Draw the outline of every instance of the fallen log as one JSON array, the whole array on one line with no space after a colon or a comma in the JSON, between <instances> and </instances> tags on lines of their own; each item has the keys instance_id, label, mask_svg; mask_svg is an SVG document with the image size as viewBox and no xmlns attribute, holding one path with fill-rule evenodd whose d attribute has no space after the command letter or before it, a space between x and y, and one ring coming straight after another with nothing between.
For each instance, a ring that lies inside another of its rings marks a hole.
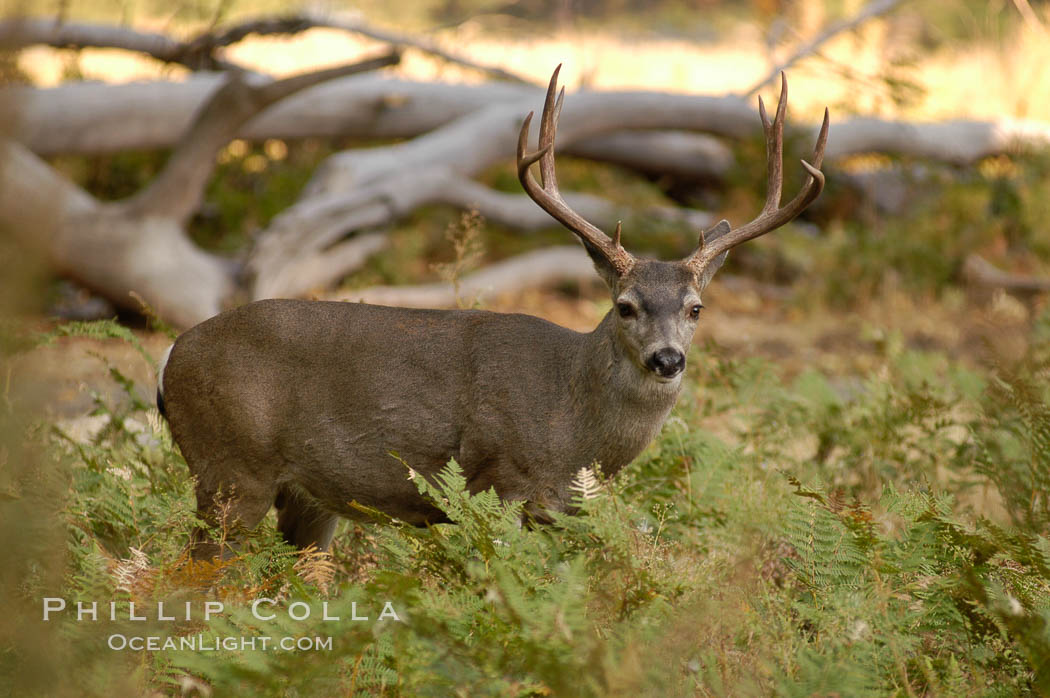
<instances>
[{"instance_id":1,"label":"fallen log","mask_svg":"<svg viewBox=\"0 0 1050 698\"><path fill-rule=\"evenodd\" d=\"M78 83L51 88L12 87L2 90L7 102L17 106L19 117L14 136L39 155L90 154L171 147L189 125L194 114L222 81L222 73L196 73L184 82L162 81L110 85L102 83ZM541 89L507 82L476 85L417 82L376 75L361 75L324 83L280 102L246 123L236 135L249 140L346 137L374 140L413 138L483 108L502 103L542 99ZM1014 119L907 122L868 118L837 121L828 142L827 158L834 159L860 153L900 154L960 164L1022 148L1050 146L1050 123ZM728 115L736 122L689 121L684 105L694 104L699 97L648 92L593 92L596 105L617 95L637 95L657 109L677 112L682 118L671 121L673 130L708 131L714 135L738 138L759 133L755 108L737 97L703 97L708 109ZM595 157L594 143L589 139L575 144L583 157ZM624 129L611 128L605 137L611 136ZM801 130L816 130L816 124ZM562 151L573 155L572 147Z\"/></svg>"}]
</instances>

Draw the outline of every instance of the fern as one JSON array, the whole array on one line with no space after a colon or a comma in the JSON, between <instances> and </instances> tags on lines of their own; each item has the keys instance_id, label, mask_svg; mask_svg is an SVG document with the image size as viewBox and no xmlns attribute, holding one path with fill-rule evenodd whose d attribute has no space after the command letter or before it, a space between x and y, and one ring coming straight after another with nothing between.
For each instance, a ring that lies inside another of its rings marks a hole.
<instances>
[{"instance_id":1,"label":"fern","mask_svg":"<svg viewBox=\"0 0 1050 698\"><path fill-rule=\"evenodd\" d=\"M361 506L357 511L378 525L355 526L337 536L331 555L296 551L282 541L271 516L243 542L239 556L213 564L188 562L183 552L191 530L197 525L189 476L165 426L132 381L116 371L109 378L132 398L119 407L96 401L108 425L86 442L49 428L48 465L4 474L7 540L25 552L5 575L23 598L115 599L119 605L175 598L222 598L229 609L222 617L157 628L174 635L331 637L331 652L256 651L113 653L105 647L105 632L144 632L127 621L110 626L58 622L44 647L81 680L76 692L92 695L199 690L266 695L390 694L413 695L957 695L977 690L999 695L1050 692L1050 546L1043 497L1050 439L1042 369L1035 365L976 376L938 357L889 347L877 381L848 380L815 370L789 381L783 368L761 359L726 359L714 354L697 357L704 369L651 449L613 480L596 471L579 472L571 486L576 515L555 514L553 525L521 527L523 505L502 503L493 491L471 492L456 462L413 483L452 522L418 529ZM47 572L47 555L25 541L56 538L32 516L35 509L62 513L65 554L57 574ZM980 516L970 506L983 490L1013 517ZM276 600L272 622L252 617L246 602L262 596ZM356 602L370 622L325 622L320 605L348 619ZM404 622L376 619L381 602L391 601ZM309 620L291 620L285 611L299 601L313 609ZM64 329L104 336L121 334L104 324ZM19 648L0 645L0 671L12 665ZM117 676L135 676L133 690L124 690Z\"/></svg>"},{"instance_id":2,"label":"fern","mask_svg":"<svg viewBox=\"0 0 1050 698\"><path fill-rule=\"evenodd\" d=\"M806 499L792 501L786 518L784 532L788 541L797 555L785 561L796 573L801 582L816 591L837 587L860 588L869 561L856 533L844 522L842 512L833 510L822 488L808 489L795 480L797 495Z\"/></svg>"},{"instance_id":3,"label":"fern","mask_svg":"<svg viewBox=\"0 0 1050 698\"><path fill-rule=\"evenodd\" d=\"M599 496L601 489L601 485L593 468L585 467L580 469L574 478L569 488L578 500L587 500L594 499Z\"/></svg>"},{"instance_id":4,"label":"fern","mask_svg":"<svg viewBox=\"0 0 1050 698\"><path fill-rule=\"evenodd\" d=\"M336 570L329 553L321 551L312 545L299 553L299 558L293 566L303 581L317 588L322 595L327 595L329 589L334 581Z\"/></svg>"},{"instance_id":5,"label":"fern","mask_svg":"<svg viewBox=\"0 0 1050 698\"><path fill-rule=\"evenodd\" d=\"M1020 373L1005 372L1002 378L993 382L984 422L974 435L978 446L974 463L976 470L993 481L1005 499L1008 510L1017 523L1037 530L1050 524L1050 408L1043 385Z\"/></svg>"},{"instance_id":6,"label":"fern","mask_svg":"<svg viewBox=\"0 0 1050 698\"><path fill-rule=\"evenodd\" d=\"M49 332L39 335L36 340L37 346L50 344L60 337L83 337L100 340L107 339L117 339L128 343L150 366L154 366L156 362L139 340L129 329L120 324L115 320L97 320L88 322L75 321L60 325Z\"/></svg>"}]
</instances>

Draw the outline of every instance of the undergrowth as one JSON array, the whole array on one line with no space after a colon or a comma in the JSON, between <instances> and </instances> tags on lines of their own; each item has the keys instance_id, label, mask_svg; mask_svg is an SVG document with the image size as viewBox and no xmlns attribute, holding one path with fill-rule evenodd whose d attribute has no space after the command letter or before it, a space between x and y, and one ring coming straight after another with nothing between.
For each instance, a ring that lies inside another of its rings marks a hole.
<instances>
[{"instance_id":1,"label":"undergrowth","mask_svg":"<svg viewBox=\"0 0 1050 698\"><path fill-rule=\"evenodd\" d=\"M190 563L182 552L196 525L190 479L165 424L121 372L109 369L130 398L119 406L96 401L107 424L90 440L75 440L54 424L27 426L34 455L5 469L0 508L13 565L3 571L19 594L10 618L20 629L0 635L0 695L64 695L489 695L1018 695L1050 692L1050 407L1046 395L1047 346L1037 331L1032 349L1021 363L977 371L936 355L901 350L887 354L871 380L843 380L814 369L788 381L775 363L730 358L714 346L693 353L690 385L657 441L631 466L611 481L598 468L582 470L573 486L579 513L543 526L521 526L522 506L502 503L492 491L470 494L454 461L433 481L405 472L454 523L420 529L363 509L372 523L343 523L331 553L297 552L281 541L271 517L251 535L237 557L214 564ZM113 637L195 638L218 649L111 650ZM222 647L223 638L303 638L310 649ZM113 324L62 327L56 332L133 340ZM76 620L76 602L99 601L99 620ZM67 609L41 621L44 598L64 598ZM203 617L207 601L223 601L223 612ZM160 601L177 620L157 620ZM130 620L132 602L147 621ZM56 540L55 549L32 542Z\"/></svg>"}]
</instances>

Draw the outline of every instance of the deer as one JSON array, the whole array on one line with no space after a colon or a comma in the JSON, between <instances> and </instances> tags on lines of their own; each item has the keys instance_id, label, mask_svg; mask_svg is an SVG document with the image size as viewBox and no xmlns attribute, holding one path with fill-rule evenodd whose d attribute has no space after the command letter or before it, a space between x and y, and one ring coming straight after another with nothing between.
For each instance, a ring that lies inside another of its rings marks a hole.
<instances>
[{"instance_id":1,"label":"deer","mask_svg":"<svg viewBox=\"0 0 1050 698\"><path fill-rule=\"evenodd\" d=\"M788 95L784 74L776 114L771 122L760 97L759 108L767 152L766 197L762 210L751 222L733 229L725 219L700 233L698 248L684 260L664 261L633 256L622 245L620 223L611 237L571 209L559 192L555 168L555 136L565 93L558 90L559 65L551 77L541 114L537 150L528 150L532 112L524 117L517 145L517 174L525 193L551 216L578 237L611 295L613 306L592 332L577 332L533 316L472 309L412 309L343 302L287 299L260 300L221 313L180 334L159 365L157 401L193 477L200 527L191 537L190 552L196 560L231 554L229 540L216 538L213 530L246 531L255 528L275 506L279 533L296 548L329 548L339 518L363 519L363 506L418 527L448 521L444 513L420 494L405 465L429 480L453 458L460 465L471 493L493 489L504 502L521 502L525 513L542 524L555 512L573 513L570 485L579 471L596 463L609 478L631 463L657 435L681 393L688 352L700 319L703 292L734 247L785 225L810 205L824 189L822 163L830 122L826 108L811 162L801 160L806 179L796 196L783 206L783 134ZM540 181L531 171L538 162Z\"/></svg>"}]
</instances>

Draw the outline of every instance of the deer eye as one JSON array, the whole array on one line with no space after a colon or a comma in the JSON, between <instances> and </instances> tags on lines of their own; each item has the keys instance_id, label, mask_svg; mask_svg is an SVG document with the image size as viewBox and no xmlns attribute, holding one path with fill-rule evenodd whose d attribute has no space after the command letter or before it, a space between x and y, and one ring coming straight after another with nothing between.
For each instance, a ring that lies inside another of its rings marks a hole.
<instances>
[{"instance_id":1,"label":"deer eye","mask_svg":"<svg viewBox=\"0 0 1050 698\"><path fill-rule=\"evenodd\" d=\"M624 302L617 303L617 308L618 312L621 317L626 318L633 316L635 312L634 307L630 303Z\"/></svg>"},{"instance_id":2,"label":"deer eye","mask_svg":"<svg viewBox=\"0 0 1050 698\"><path fill-rule=\"evenodd\" d=\"M701 310L704 306L701 304L694 304L690 310L690 314L691 318L696 319L698 318Z\"/></svg>"}]
</instances>

